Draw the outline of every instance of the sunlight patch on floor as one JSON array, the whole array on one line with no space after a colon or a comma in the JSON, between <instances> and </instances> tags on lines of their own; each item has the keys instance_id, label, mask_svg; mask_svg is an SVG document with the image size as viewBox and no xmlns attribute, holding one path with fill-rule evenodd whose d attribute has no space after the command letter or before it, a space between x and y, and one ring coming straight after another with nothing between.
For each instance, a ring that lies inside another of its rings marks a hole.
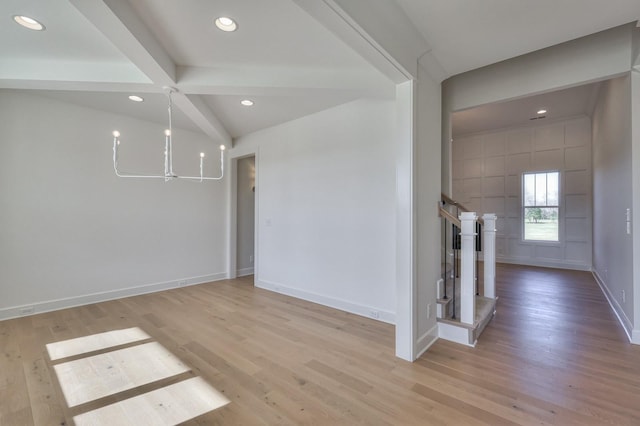
<instances>
[{"instance_id":1,"label":"sunlight patch on floor","mask_svg":"<svg viewBox=\"0 0 640 426\"><path fill-rule=\"evenodd\" d=\"M48 344L46 346L47 350L52 361L117 346L151 338L150 336L137 327L125 329L116 330Z\"/></svg>"},{"instance_id":2,"label":"sunlight patch on floor","mask_svg":"<svg viewBox=\"0 0 640 426\"><path fill-rule=\"evenodd\" d=\"M191 370L157 342L152 342L144 344L55 365L54 367L67 403L71 407L143 385Z\"/></svg>"},{"instance_id":3,"label":"sunlight patch on floor","mask_svg":"<svg viewBox=\"0 0 640 426\"><path fill-rule=\"evenodd\" d=\"M75 407L107 397L118 399L118 393L147 385L191 371L182 361L156 342L138 343L151 337L136 326L130 329L118 330L47 344L47 349L52 361L102 350L102 353L52 365L68 407ZM193 377L188 379L175 383L74 416L75 425L175 425L224 406L231 401L199 377ZM108 349L130 343L136 345L116 350Z\"/></svg>"},{"instance_id":4,"label":"sunlight patch on floor","mask_svg":"<svg viewBox=\"0 0 640 426\"><path fill-rule=\"evenodd\" d=\"M75 426L96 425L142 426L140 425L170 426L178 424L223 406L230 402L226 397L209 385L201 377L196 377L101 408L74 417Z\"/></svg>"}]
</instances>

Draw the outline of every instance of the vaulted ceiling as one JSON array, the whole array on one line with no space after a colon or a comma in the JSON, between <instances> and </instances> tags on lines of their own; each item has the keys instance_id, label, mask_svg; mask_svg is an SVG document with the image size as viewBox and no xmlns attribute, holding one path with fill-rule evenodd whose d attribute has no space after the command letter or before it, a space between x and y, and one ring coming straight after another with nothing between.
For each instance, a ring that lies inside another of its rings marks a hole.
<instances>
[{"instance_id":1,"label":"vaulted ceiling","mask_svg":"<svg viewBox=\"0 0 640 426\"><path fill-rule=\"evenodd\" d=\"M117 112L151 121L166 122L164 87L174 87L175 125L205 133L218 142L231 143L232 138L362 97L394 97L395 68L401 68L393 57L426 57L432 69L440 70L442 78L638 19L640 12L640 0L541 0L534 2L501 0L276 0L2 0L0 10L0 88L38 90L41 94L99 109ZM46 31L31 31L14 24L13 15L28 15L44 23ZM229 33L218 30L213 23L218 16L230 16L238 22L238 30ZM136 105L126 98L133 93L144 97L145 101ZM255 101L251 108L240 105L243 98Z\"/></svg>"}]
</instances>

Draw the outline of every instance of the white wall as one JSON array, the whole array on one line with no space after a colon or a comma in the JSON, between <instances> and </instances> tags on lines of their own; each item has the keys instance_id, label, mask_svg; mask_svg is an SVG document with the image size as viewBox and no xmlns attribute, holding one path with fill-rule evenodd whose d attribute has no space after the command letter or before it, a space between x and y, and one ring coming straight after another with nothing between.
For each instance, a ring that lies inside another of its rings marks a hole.
<instances>
[{"instance_id":1,"label":"white wall","mask_svg":"<svg viewBox=\"0 0 640 426\"><path fill-rule=\"evenodd\" d=\"M441 275L440 244L440 235L441 223L438 215L437 204L441 197L440 179L441 175L441 89L440 84L433 80L420 65L418 71L416 123L417 127L416 158L416 181L414 193L417 199L417 224L414 234L417 246L417 274L416 357L425 351L437 338L436 307L436 282Z\"/></svg>"},{"instance_id":2,"label":"white wall","mask_svg":"<svg viewBox=\"0 0 640 426\"><path fill-rule=\"evenodd\" d=\"M254 271L254 257L255 203L255 157L251 156L237 160L237 270L237 276L251 275Z\"/></svg>"},{"instance_id":3,"label":"white wall","mask_svg":"<svg viewBox=\"0 0 640 426\"><path fill-rule=\"evenodd\" d=\"M163 170L164 126L57 101L33 93L2 90L0 94L0 119L2 129L0 168L0 319L20 314L19 306L34 306L36 312L177 286L182 281L189 283L203 282L226 277L226 217L225 212L226 186L219 182L205 183L128 180L117 178L112 169L112 131L117 128L122 134L122 167L159 172ZM175 168L188 173L198 174L198 153L206 150L215 165L217 152L214 144L204 136L176 129L174 134L181 147L176 149Z\"/></svg>"},{"instance_id":4,"label":"white wall","mask_svg":"<svg viewBox=\"0 0 640 426\"><path fill-rule=\"evenodd\" d=\"M453 198L479 214L496 213L498 217L497 225L496 252L497 261L502 262L587 270L591 270L591 123L589 117L585 116L541 125L511 128L460 136L452 142L453 186ZM526 172L551 171L560 170L559 242L536 242L523 240L522 175Z\"/></svg>"},{"instance_id":5,"label":"white wall","mask_svg":"<svg viewBox=\"0 0 640 426\"><path fill-rule=\"evenodd\" d=\"M594 241L593 254L594 272L627 331L631 333L634 318L633 309L633 275L632 236L626 232L626 209L632 207L632 159L631 130L631 90L630 75L604 82L601 87L593 116L593 173L594 197L593 204L594 216L593 229Z\"/></svg>"},{"instance_id":6,"label":"white wall","mask_svg":"<svg viewBox=\"0 0 640 426\"><path fill-rule=\"evenodd\" d=\"M239 138L229 155L238 157L255 152L257 173L257 268L256 285L366 316L377 315L384 321L395 322L395 222L394 101L364 99L346 104Z\"/></svg>"}]
</instances>

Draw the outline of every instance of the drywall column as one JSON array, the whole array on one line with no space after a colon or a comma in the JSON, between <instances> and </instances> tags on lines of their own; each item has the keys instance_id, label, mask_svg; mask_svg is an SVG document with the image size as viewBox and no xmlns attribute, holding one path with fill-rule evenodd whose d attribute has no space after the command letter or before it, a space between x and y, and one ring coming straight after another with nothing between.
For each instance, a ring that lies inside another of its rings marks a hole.
<instances>
[{"instance_id":1,"label":"drywall column","mask_svg":"<svg viewBox=\"0 0 640 426\"><path fill-rule=\"evenodd\" d=\"M475 317L475 290L474 286L475 268L474 253L475 249L474 238L476 235L475 230L475 226L477 218L475 212L462 212L459 217L461 224L461 265L460 269L461 285L461 310L460 319L462 323L473 324Z\"/></svg>"},{"instance_id":2,"label":"drywall column","mask_svg":"<svg viewBox=\"0 0 640 426\"><path fill-rule=\"evenodd\" d=\"M436 203L440 200L441 144L441 90L439 81L433 79L421 64L418 68L419 77L416 90L416 98L415 126L416 130L414 163L415 167L414 189L416 204L416 226L414 234L416 251L415 258L420 260L416 262L416 332L415 357L421 356L438 338L438 326L436 318L437 304L436 284L441 275L441 238L442 226Z\"/></svg>"},{"instance_id":3,"label":"drywall column","mask_svg":"<svg viewBox=\"0 0 640 426\"><path fill-rule=\"evenodd\" d=\"M396 127L397 135L396 158L396 301L396 356L412 362L415 358L414 348L416 336L416 298L414 250L414 187L413 182L414 166L414 115L415 85L414 81L410 81L396 85Z\"/></svg>"},{"instance_id":4,"label":"drywall column","mask_svg":"<svg viewBox=\"0 0 640 426\"><path fill-rule=\"evenodd\" d=\"M484 260L484 297L495 299L495 279L496 257L496 222L497 216L494 214L484 214L482 218L484 222L483 234L484 244L483 252Z\"/></svg>"}]
</instances>

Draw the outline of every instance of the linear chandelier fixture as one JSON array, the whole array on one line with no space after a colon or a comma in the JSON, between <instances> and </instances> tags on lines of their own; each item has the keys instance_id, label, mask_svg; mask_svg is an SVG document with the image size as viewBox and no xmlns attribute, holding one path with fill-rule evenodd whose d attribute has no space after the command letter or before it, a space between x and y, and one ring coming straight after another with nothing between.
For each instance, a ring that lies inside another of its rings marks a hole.
<instances>
[{"instance_id":1,"label":"linear chandelier fixture","mask_svg":"<svg viewBox=\"0 0 640 426\"><path fill-rule=\"evenodd\" d=\"M220 176L214 177L210 177L204 176L204 164L205 152L200 152L200 176L184 176L174 173L173 168L172 127L172 105L171 94L176 89L165 87L168 100L168 105L169 127L165 132L164 171L164 175L148 175L124 172L119 171L118 166L118 148L120 144L120 132L116 130L113 133L113 165L115 173L118 177L127 178L160 178L166 181L177 179L181 179L192 180L201 182L205 180L221 180L224 175L224 156L225 146L220 144Z\"/></svg>"}]
</instances>

